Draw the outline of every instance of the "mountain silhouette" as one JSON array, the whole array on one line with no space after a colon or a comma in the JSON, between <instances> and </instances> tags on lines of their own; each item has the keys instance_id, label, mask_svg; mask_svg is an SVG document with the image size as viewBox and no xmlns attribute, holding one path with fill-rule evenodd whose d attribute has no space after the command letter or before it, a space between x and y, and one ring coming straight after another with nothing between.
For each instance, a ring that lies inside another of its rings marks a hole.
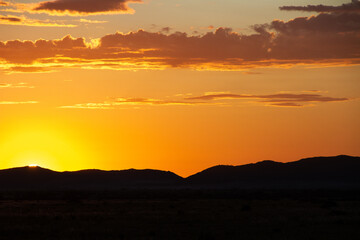
<instances>
[{"instance_id":1,"label":"mountain silhouette","mask_svg":"<svg viewBox=\"0 0 360 240\"><path fill-rule=\"evenodd\" d=\"M138 170L133 169L114 171L92 170L85 170L70 172L58 172L39 167L21 167L19 168L0 170L0 189L24 189L42 189L51 190L56 189L65 190L70 189L105 190L109 190L133 187L159 187L174 186L180 183L183 178L169 171L151 170L152 169Z\"/></svg>"},{"instance_id":2,"label":"mountain silhouette","mask_svg":"<svg viewBox=\"0 0 360 240\"><path fill-rule=\"evenodd\" d=\"M341 155L333 157L318 157L302 159L298 161L286 163L282 163L268 160L256 163L237 166L228 166L222 165L209 168L186 178L181 177L172 172L148 169L144 170L138 170L132 169L116 171L90 170L85 170L70 172L58 172L39 167L23 167L0 170L0 190L31 190L35 189L58 190L76 189L99 190L113 190L127 188L296 188L360 188L360 157L354 157Z\"/></svg>"},{"instance_id":3,"label":"mountain silhouette","mask_svg":"<svg viewBox=\"0 0 360 240\"><path fill-rule=\"evenodd\" d=\"M203 171L188 177L186 180L193 185L205 186L237 187L250 188L254 187L275 188L347 188L360 187L360 157L354 157L343 155L332 157L318 157L302 159L298 161L286 163L276 162L268 160L256 163L237 166L226 166L222 165L209 168Z\"/></svg>"}]
</instances>

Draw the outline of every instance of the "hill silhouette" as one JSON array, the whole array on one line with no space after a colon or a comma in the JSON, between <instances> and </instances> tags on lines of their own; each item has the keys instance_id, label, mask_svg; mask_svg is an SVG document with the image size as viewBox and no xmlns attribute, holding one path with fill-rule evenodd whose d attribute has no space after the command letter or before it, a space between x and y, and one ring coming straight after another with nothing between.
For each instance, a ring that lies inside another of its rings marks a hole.
<instances>
[{"instance_id":1,"label":"hill silhouette","mask_svg":"<svg viewBox=\"0 0 360 240\"><path fill-rule=\"evenodd\" d=\"M109 190L133 187L159 187L174 186L180 183L183 178L169 171L151 170L152 169L138 170L133 169L114 171L92 170L83 170L71 172L58 172L39 167L22 167L18 168L0 170L0 180L1 184L0 189L5 189L9 190L14 189L21 189L25 190L30 189L44 189L49 190L58 189L63 190L72 189L101 190Z\"/></svg>"},{"instance_id":2,"label":"hill silhouette","mask_svg":"<svg viewBox=\"0 0 360 240\"><path fill-rule=\"evenodd\" d=\"M252 188L254 187L261 188L347 188L360 187L360 157L354 157L343 155L332 157L318 157L302 159L298 161L285 163L276 162L268 160L256 163L237 166L226 166L222 165L209 168L203 171L188 177L187 181L193 185L219 187L233 187Z\"/></svg>"},{"instance_id":3,"label":"hill silhouette","mask_svg":"<svg viewBox=\"0 0 360 240\"><path fill-rule=\"evenodd\" d=\"M72 172L58 172L39 167L24 167L0 170L0 190L30 190L34 189L59 190L74 189L99 190L111 190L127 188L296 188L360 188L360 157L354 157L341 155L333 157L318 157L303 159L294 162L282 163L268 160L256 163L237 166L228 166L222 165L212 167L186 178L181 177L172 172L148 169L144 170L137 170L133 169L116 171L90 170L84 170Z\"/></svg>"}]
</instances>

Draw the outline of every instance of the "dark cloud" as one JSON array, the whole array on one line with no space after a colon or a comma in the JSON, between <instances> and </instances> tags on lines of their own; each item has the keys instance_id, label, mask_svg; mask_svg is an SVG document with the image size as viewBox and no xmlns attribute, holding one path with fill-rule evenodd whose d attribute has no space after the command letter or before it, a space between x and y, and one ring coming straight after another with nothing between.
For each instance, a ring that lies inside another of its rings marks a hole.
<instances>
[{"instance_id":1,"label":"dark cloud","mask_svg":"<svg viewBox=\"0 0 360 240\"><path fill-rule=\"evenodd\" d=\"M134 10L128 7L128 3L140 3L143 1L141 0L84 0L56 0L50 1L40 2L36 7L31 10L35 11L39 11L44 12L51 14L56 14L83 15L95 14L114 13L132 13Z\"/></svg>"},{"instance_id":2,"label":"dark cloud","mask_svg":"<svg viewBox=\"0 0 360 240\"><path fill-rule=\"evenodd\" d=\"M352 13L330 14L326 13L322 13L315 16L307 17L299 17L286 22L279 20L275 20L270 24L264 26L275 30L282 34L300 34L304 35L307 33L337 33L342 34L348 32L359 32L360 28L360 14Z\"/></svg>"},{"instance_id":3,"label":"dark cloud","mask_svg":"<svg viewBox=\"0 0 360 240\"><path fill-rule=\"evenodd\" d=\"M257 101L257 102L268 103L275 106L289 106L296 107L311 103L330 102L335 102L348 101L348 98L340 98L323 96L319 94L303 94L283 93L267 95L257 95L239 94L223 93L218 94L206 94L201 96L184 98L187 100L194 100L209 101L229 99L253 99Z\"/></svg>"},{"instance_id":4,"label":"dark cloud","mask_svg":"<svg viewBox=\"0 0 360 240\"><path fill-rule=\"evenodd\" d=\"M336 59L344 58L351 59L358 59L360 55L360 15L352 13L330 14L322 13L316 16L296 18L286 22L279 20L275 20L269 24L257 27L263 31L274 30L276 34L271 47L271 56L276 59Z\"/></svg>"},{"instance_id":5,"label":"dark cloud","mask_svg":"<svg viewBox=\"0 0 360 240\"><path fill-rule=\"evenodd\" d=\"M303 105L295 103L273 103L270 105L274 106L285 107L302 107Z\"/></svg>"},{"instance_id":6,"label":"dark cloud","mask_svg":"<svg viewBox=\"0 0 360 240\"><path fill-rule=\"evenodd\" d=\"M0 1L0 6L8 6L9 4L9 3L4 1Z\"/></svg>"},{"instance_id":7,"label":"dark cloud","mask_svg":"<svg viewBox=\"0 0 360 240\"><path fill-rule=\"evenodd\" d=\"M360 2L357 0L353 0L351 3L343 4L339 6L318 5L296 6L285 6L279 7L280 10L293 11L301 11L320 12L360 12Z\"/></svg>"},{"instance_id":8,"label":"dark cloud","mask_svg":"<svg viewBox=\"0 0 360 240\"><path fill-rule=\"evenodd\" d=\"M16 22L20 22L23 20L21 18L13 17L8 17L0 16L0 22L2 20L3 21Z\"/></svg>"}]
</instances>

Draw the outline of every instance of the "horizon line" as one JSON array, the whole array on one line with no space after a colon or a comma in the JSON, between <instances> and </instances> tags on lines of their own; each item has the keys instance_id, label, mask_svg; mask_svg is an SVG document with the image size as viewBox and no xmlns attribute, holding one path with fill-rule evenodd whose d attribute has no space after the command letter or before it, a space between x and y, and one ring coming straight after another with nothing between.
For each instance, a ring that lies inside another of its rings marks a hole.
<instances>
[{"instance_id":1,"label":"horizon line","mask_svg":"<svg viewBox=\"0 0 360 240\"><path fill-rule=\"evenodd\" d=\"M306 159L316 158L347 157L353 157L357 158L360 157L360 156L355 156L344 154L338 154L340 155L326 156L317 156L301 158L297 160L285 162L281 162L273 160L262 160L255 162L237 165L225 164L220 164L207 167L202 170L196 172L185 177L180 175L173 171L167 170L158 169L150 168L134 168L116 169L108 170L106 169L90 168L74 170L68 170L60 171L45 167L43 167L37 164L31 164L23 166L6 168L1 168L0 171L7 170L16 169L27 168L31 168L35 169L38 168L48 170L53 172L62 173L72 172L91 171L113 172L120 171L126 171L130 170L143 171L148 170L166 172L170 172L184 179L211 168L219 166L228 166L233 167L251 165L269 161L277 163L285 164L300 161Z\"/></svg>"}]
</instances>

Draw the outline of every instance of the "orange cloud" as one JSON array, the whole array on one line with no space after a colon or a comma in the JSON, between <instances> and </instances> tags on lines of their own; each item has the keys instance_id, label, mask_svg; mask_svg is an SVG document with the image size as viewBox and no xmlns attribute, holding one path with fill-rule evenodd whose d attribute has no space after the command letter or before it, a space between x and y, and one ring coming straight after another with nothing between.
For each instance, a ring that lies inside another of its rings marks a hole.
<instances>
[{"instance_id":1,"label":"orange cloud","mask_svg":"<svg viewBox=\"0 0 360 240\"><path fill-rule=\"evenodd\" d=\"M129 8L128 3L142 3L142 0L101 0L103 1L95 0L55 0L53 1L47 1L41 2L35 5L31 10L33 12L43 12L52 15L84 15L107 14L116 14L133 13L134 11L133 9Z\"/></svg>"},{"instance_id":2,"label":"orange cloud","mask_svg":"<svg viewBox=\"0 0 360 240\"><path fill-rule=\"evenodd\" d=\"M9 3L4 1L0 1L0 6L8 6L9 4Z\"/></svg>"},{"instance_id":3,"label":"orange cloud","mask_svg":"<svg viewBox=\"0 0 360 240\"><path fill-rule=\"evenodd\" d=\"M293 11L301 11L320 12L360 12L360 2L357 0L352 0L352 2L351 3L343 4L339 6L318 5L296 6L285 6L279 7L280 10Z\"/></svg>"},{"instance_id":4,"label":"orange cloud","mask_svg":"<svg viewBox=\"0 0 360 240\"><path fill-rule=\"evenodd\" d=\"M67 36L62 39L53 40L21 41L16 40L4 42L0 42L0 67L4 68L29 66L47 68L71 67L90 68L104 68L122 70L178 68L191 68L199 70L243 70L258 67L290 67L296 65L313 65L318 67L356 65L360 63L360 15L352 13L332 14L321 14L316 16L296 18L287 22L276 20L268 24L254 26L255 34L245 35L235 32L228 28L220 28L202 35L189 35L185 33L177 32L170 34L159 32L154 33L141 30L125 34L121 33L109 34L91 43L87 43L83 38L74 38Z\"/></svg>"}]
</instances>

